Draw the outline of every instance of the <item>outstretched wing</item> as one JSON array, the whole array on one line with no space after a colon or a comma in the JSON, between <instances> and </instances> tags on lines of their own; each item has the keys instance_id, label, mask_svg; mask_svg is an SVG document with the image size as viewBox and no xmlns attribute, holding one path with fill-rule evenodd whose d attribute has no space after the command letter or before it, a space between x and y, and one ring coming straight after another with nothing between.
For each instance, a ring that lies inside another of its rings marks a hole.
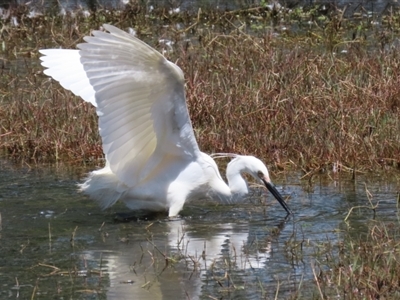
<instances>
[{"instance_id":1,"label":"outstretched wing","mask_svg":"<svg viewBox=\"0 0 400 300\"><path fill-rule=\"evenodd\" d=\"M133 36L111 25L103 25L108 32L94 31L92 36L83 38L87 42L78 45L79 50L40 50L44 55L42 65L48 68L45 73L60 82L62 86L97 106L100 132L108 165L117 178L129 186L133 186L148 176L165 157L170 156L192 159L200 154L186 106L183 74L180 68L167 60L157 51Z\"/></svg>"}]
</instances>

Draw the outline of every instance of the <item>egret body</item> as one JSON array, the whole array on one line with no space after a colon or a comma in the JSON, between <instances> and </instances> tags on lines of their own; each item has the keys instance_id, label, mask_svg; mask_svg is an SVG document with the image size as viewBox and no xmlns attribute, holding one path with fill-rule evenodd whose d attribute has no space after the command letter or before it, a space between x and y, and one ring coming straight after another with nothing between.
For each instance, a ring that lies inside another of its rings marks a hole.
<instances>
[{"instance_id":1,"label":"egret body","mask_svg":"<svg viewBox=\"0 0 400 300\"><path fill-rule=\"evenodd\" d=\"M47 68L44 73L58 81L62 86L95 106L99 121L99 129L106 161L105 168L91 172L85 182L80 185L80 190L97 201L103 209L109 207L118 201L124 202L129 209L136 210L168 211L169 216L176 216L187 200L196 200L209 194L228 201L234 197L240 197L248 194L248 186L241 174L248 173L260 183L265 184L289 214L290 209L271 182L267 168L260 160L252 156L230 155L234 157L227 167L227 184L222 179L215 161L208 155L200 151L193 130L186 105L183 73L178 66L170 62L160 53L135 37L113 26L105 24L103 28L109 32L93 31L93 35L83 38L87 42L78 45L79 50L52 49L40 50L42 65Z\"/></svg>"}]
</instances>

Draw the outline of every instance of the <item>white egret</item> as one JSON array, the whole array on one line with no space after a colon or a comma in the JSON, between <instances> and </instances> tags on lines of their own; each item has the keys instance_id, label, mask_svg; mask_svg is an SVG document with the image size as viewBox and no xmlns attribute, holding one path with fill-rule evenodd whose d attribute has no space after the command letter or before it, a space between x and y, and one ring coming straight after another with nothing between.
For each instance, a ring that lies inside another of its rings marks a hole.
<instances>
[{"instance_id":1,"label":"white egret","mask_svg":"<svg viewBox=\"0 0 400 300\"><path fill-rule=\"evenodd\" d=\"M222 179L216 164L210 156L200 151L193 130L186 105L183 73L179 67L169 61L160 53L132 35L106 23L103 28L109 32L93 31L92 35L84 38L86 42L78 45L79 50L53 49L40 50L42 65L47 68L44 73L58 81L66 89L81 97L95 106L99 120L99 129L106 161L105 167L90 173L86 181L80 185L80 190L98 202L103 209L109 207L118 201L124 202L129 209L136 210L168 211L169 216L176 216L187 200L200 199L209 194L227 200L246 195L249 188L240 173L248 173L258 181L266 186L289 214L291 211L279 193L271 183L267 167L258 159L252 156L230 155L235 157L227 166L227 174L228 186Z\"/></svg>"}]
</instances>

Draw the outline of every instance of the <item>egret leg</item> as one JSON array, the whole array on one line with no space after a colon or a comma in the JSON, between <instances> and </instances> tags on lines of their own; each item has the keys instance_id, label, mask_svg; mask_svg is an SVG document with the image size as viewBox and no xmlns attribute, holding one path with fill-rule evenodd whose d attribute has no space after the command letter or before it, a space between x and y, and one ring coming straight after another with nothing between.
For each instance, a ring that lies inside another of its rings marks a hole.
<instances>
[{"instance_id":1,"label":"egret leg","mask_svg":"<svg viewBox=\"0 0 400 300\"><path fill-rule=\"evenodd\" d=\"M173 202L172 202L170 206L168 215L171 219L171 217L176 217L182 209L184 205L185 201L185 198L179 197L180 198L175 198Z\"/></svg>"}]
</instances>

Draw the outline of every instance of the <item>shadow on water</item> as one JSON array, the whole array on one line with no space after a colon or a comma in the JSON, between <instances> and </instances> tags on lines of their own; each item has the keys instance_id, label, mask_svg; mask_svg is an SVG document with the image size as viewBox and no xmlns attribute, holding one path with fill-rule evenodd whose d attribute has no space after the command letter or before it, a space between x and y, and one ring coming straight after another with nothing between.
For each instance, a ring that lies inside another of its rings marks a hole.
<instances>
[{"instance_id":1,"label":"shadow on water","mask_svg":"<svg viewBox=\"0 0 400 300\"><path fill-rule=\"evenodd\" d=\"M314 177L313 181L299 181L300 175L294 174L276 180L282 194L290 196L289 203L296 215L285 220L285 213L272 196L261 190L255 190L253 197L243 203L232 206L217 205L213 203L188 203L178 220L166 220L163 216L150 220L142 218L129 222L114 222L114 211L124 210L122 206L115 207L113 211L102 212L94 203L78 193L75 185L84 174L84 170L60 168L53 166L43 166L39 168L17 167L6 161L0 161L0 208L1 218L0 245L0 298L17 299L133 299L167 299L254 299L274 297L276 293L282 297L293 293L305 282L313 282L312 264L327 243L339 243L343 238L343 232L351 227L355 235L366 231L367 221L373 217L373 211L366 209L355 209L350 216L348 226L343 221L351 207L368 205L367 191L380 202L375 216L384 220L395 220L397 215L396 198L396 183L387 178L360 177L354 182L346 175L336 179L328 176ZM308 284L308 289L303 287L302 294L313 293L315 286Z\"/></svg>"}]
</instances>

